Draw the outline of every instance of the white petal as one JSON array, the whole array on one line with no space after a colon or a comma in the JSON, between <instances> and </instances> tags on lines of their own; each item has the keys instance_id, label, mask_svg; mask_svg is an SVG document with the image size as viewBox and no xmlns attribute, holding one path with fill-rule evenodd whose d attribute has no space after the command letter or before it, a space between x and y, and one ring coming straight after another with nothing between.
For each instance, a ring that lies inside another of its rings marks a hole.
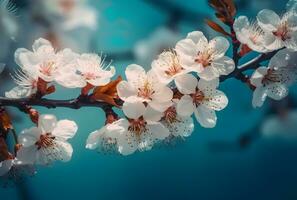
<instances>
[{"instance_id":1,"label":"white petal","mask_svg":"<svg viewBox=\"0 0 297 200\"><path fill-rule=\"evenodd\" d=\"M195 92L196 88L198 83L197 78L190 74L184 74L175 78L175 82L176 86L181 93L184 94L191 94Z\"/></svg>"},{"instance_id":2,"label":"white petal","mask_svg":"<svg viewBox=\"0 0 297 200\"><path fill-rule=\"evenodd\" d=\"M38 151L36 146L34 145L32 146L26 147L22 147L17 153L17 157L18 161L22 163L23 164L34 164L36 160L37 151Z\"/></svg>"},{"instance_id":3,"label":"white petal","mask_svg":"<svg viewBox=\"0 0 297 200\"><path fill-rule=\"evenodd\" d=\"M214 50L214 54L216 58L220 58L224 56L230 45L229 42L226 38L219 36L217 37L216 37L209 42L209 48L210 48Z\"/></svg>"},{"instance_id":4,"label":"white petal","mask_svg":"<svg viewBox=\"0 0 297 200\"><path fill-rule=\"evenodd\" d=\"M277 83L273 84L271 84L267 86L267 96L268 96L273 99L276 100L280 100L287 96L288 94L288 89L285 85Z\"/></svg>"},{"instance_id":5,"label":"white petal","mask_svg":"<svg viewBox=\"0 0 297 200\"><path fill-rule=\"evenodd\" d=\"M170 88L166 86L159 86L159 87L152 96L152 99L157 101L160 102L166 102L170 101L173 97L173 92ZM159 84L161 85L161 83Z\"/></svg>"},{"instance_id":6,"label":"white petal","mask_svg":"<svg viewBox=\"0 0 297 200\"><path fill-rule=\"evenodd\" d=\"M127 67L125 71L125 74L127 79L129 83L133 85L133 83L138 82L139 79L141 79L146 76L146 73L143 67L139 65L133 64L132 64L128 66Z\"/></svg>"},{"instance_id":7,"label":"white petal","mask_svg":"<svg viewBox=\"0 0 297 200\"><path fill-rule=\"evenodd\" d=\"M261 107L263 104L267 96L267 91L265 87L259 86L261 87L257 87L253 93L253 95L252 104L254 108L259 107Z\"/></svg>"},{"instance_id":8,"label":"white petal","mask_svg":"<svg viewBox=\"0 0 297 200\"><path fill-rule=\"evenodd\" d=\"M48 48L52 48L52 47L51 43L47 40L42 38L38 38L40 39L35 40L32 46L33 51L36 52L37 52L40 47L42 47L46 46Z\"/></svg>"},{"instance_id":9,"label":"white petal","mask_svg":"<svg viewBox=\"0 0 297 200\"><path fill-rule=\"evenodd\" d=\"M156 122L160 120L163 115L163 112L157 110L153 108L150 105L146 107L146 110L143 116L145 121L154 121Z\"/></svg>"},{"instance_id":10,"label":"white petal","mask_svg":"<svg viewBox=\"0 0 297 200\"><path fill-rule=\"evenodd\" d=\"M89 149L93 150L99 147L99 144L102 139L103 135L104 134L106 130L105 126L103 127L102 128L91 133L90 134L87 139L86 144L86 148Z\"/></svg>"},{"instance_id":11,"label":"white petal","mask_svg":"<svg viewBox=\"0 0 297 200\"><path fill-rule=\"evenodd\" d=\"M266 33L268 34L265 34L264 40L264 44L266 48L272 51L275 50L279 49L283 47L284 47L285 44L281 39L270 33Z\"/></svg>"},{"instance_id":12,"label":"white petal","mask_svg":"<svg viewBox=\"0 0 297 200\"><path fill-rule=\"evenodd\" d=\"M178 101L176 109L178 114L182 116L189 116L193 114L195 107L195 105L193 103L193 99L189 95L185 95Z\"/></svg>"},{"instance_id":13,"label":"white petal","mask_svg":"<svg viewBox=\"0 0 297 200\"><path fill-rule=\"evenodd\" d=\"M233 59L230 58L226 56L224 56L220 58L213 61L212 63L212 67L216 70L219 75L227 75L234 71L235 67L235 63L234 63Z\"/></svg>"},{"instance_id":14,"label":"white petal","mask_svg":"<svg viewBox=\"0 0 297 200\"><path fill-rule=\"evenodd\" d=\"M202 105L198 106L194 113L197 120L200 124L203 127L207 128L211 128L215 127L217 119L216 115L214 110L209 109Z\"/></svg>"},{"instance_id":15,"label":"white petal","mask_svg":"<svg viewBox=\"0 0 297 200\"><path fill-rule=\"evenodd\" d=\"M21 86L17 86L15 87L11 90L7 92L5 92L5 96L8 98L24 98L28 97L34 93L36 91L30 88L26 88Z\"/></svg>"},{"instance_id":16,"label":"white petal","mask_svg":"<svg viewBox=\"0 0 297 200\"><path fill-rule=\"evenodd\" d=\"M218 78L220 75L218 71L219 70L217 70L213 67L211 66L209 66L205 68L204 69L202 72L198 73L198 76L202 79L204 79L208 81Z\"/></svg>"},{"instance_id":17,"label":"white petal","mask_svg":"<svg viewBox=\"0 0 297 200\"><path fill-rule=\"evenodd\" d=\"M219 86L219 79L217 78L214 79L209 81L202 79L199 80L198 85L199 90L200 90L207 93L208 91L212 91L217 89L216 88Z\"/></svg>"},{"instance_id":18,"label":"white petal","mask_svg":"<svg viewBox=\"0 0 297 200\"><path fill-rule=\"evenodd\" d=\"M40 136L42 133L40 129L36 127L31 127L33 128L23 130L19 135L18 138L19 142L25 147L28 147L33 145L38 141Z\"/></svg>"},{"instance_id":19,"label":"white petal","mask_svg":"<svg viewBox=\"0 0 297 200\"><path fill-rule=\"evenodd\" d=\"M0 163L0 177L4 175L9 172L13 164L13 160L11 159L7 160L5 160L1 162Z\"/></svg>"},{"instance_id":20,"label":"white petal","mask_svg":"<svg viewBox=\"0 0 297 200\"><path fill-rule=\"evenodd\" d=\"M247 35L243 34L246 32L242 30L248 30L248 29L250 25L248 18L245 16L239 16L239 17L235 19L233 27L236 33L237 38L241 43L246 44L248 39Z\"/></svg>"},{"instance_id":21,"label":"white petal","mask_svg":"<svg viewBox=\"0 0 297 200\"><path fill-rule=\"evenodd\" d=\"M214 90L210 92L206 95L210 95L205 98L208 100L204 100L202 104L208 108L214 110L219 111L225 108L228 104L228 100L225 94L221 91L217 90Z\"/></svg>"},{"instance_id":22,"label":"white petal","mask_svg":"<svg viewBox=\"0 0 297 200\"><path fill-rule=\"evenodd\" d=\"M60 151L60 156L61 156L60 160L64 162L66 162L70 161L73 153L73 149L71 145L72 144L66 143L68 142L57 141L57 145L60 147L58 147Z\"/></svg>"},{"instance_id":23,"label":"white petal","mask_svg":"<svg viewBox=\"0 0 297 200\"><path fill-rule=\"evenodd\" d=\"M197 51L196 50L196 46L194 42L190 39L184 39L182 40L181 40L177 43L175 48L178 54L181 55L192 56L196 55Z\"/></svg>"},{"instance_id":24,"label":"white petal","mask_svg":"<svg viewBox=\"0 0 297 200\"><path fill-rule=\"evenodd\" d=\"M187 39L191 39L196 45L200 40L202 40L207 42L207 40L204 35L203 32L199 31L195 31L188 33L187 38Z\"/></svg>"},{"instance_id":25,"label":"white petal","mask_svg":"<svg viewBox=\"0 0 297 200\"><path fill-rule=\"evenodd\" d=\"M156 101L158 100L154 100L149 102L148 101L149 106L153 108L154 109L159 112L163 112L164 111L172 105L172 101L162 102Z\"/></svg>"},{"instance_id":26,"label":"white petal","mask_svg":"<svg viewBox=\"0 0 297 200\"><path fill-rule=\"evenodd\" d=\"M255 70L251 77L251 84L255 86L255 87L259 87L263 85L262 82L262 81L264 77L267 73L268 68L266 67L258 67L260 68L256 69L256 72Z\"/></svg>"},{"instance_id":27,"label":"white petal","mask_svg":"<svg viewBox=\"0 0 297 200\"><path fill-rule=\"evenodd\" d=\"M117 93L120 98L124 101L128 98L132 96L136 96L137 94L137 90L133 87L126 81L121 81L121 82L117 84Z\"/></svg>"},{"instance_id":28,"label":"white petal","mask_svg":"<svg viewBox=\"0 0 297 200\"><path fill-rule=\"evenodd\" d=\"M133 119L137 119L142 116L145 112L145 106L142 102L138 101L133 101L135 102L124 102L123 107L123 111L125 115L129 118Z\"/></svg>"},{"instance_id":29,"label":"white petal","mask_svg":"<svg viewBox=\"0 0 297 200\"><path fill-rule=\"evenodd\" d=\"M52 132L54 129L56 125L57 121L56 117L54 115L46 114L44 115L40 115L39 118L38 122L38 126L43 132L44 133L52 133Z\"/></svg>"},{"instance_id":30,"label":"white petal","mask_svg":"<svg viewBox=\"0 0 297 200\"><path fill-rule=\"evenodd\" d=\"M183 137L187 137L191 135L194 130L194 125L192 117L182 117L178 116L176 121L172 123L165 122L163 123L168 129L171 135L178 137L179 136Z\"/></svg>"},{"instance_id":31,"label":"white petal","mask_svg":"<svg viewBox=\"0 0 297 200\"><path fill-rule=\"evenodd\" d=\"M276 31L278 26L280 22L280 18L274 11L266 9L265 9L263 10L262 10L258 13L257 18L259 24L264 30L269 31Z\"/></svg>"},{"instance_id":32,"label":"white petal","mask_svg":"<svg viewBox=\"0 0 297 200\"><path fill-rule=\"evenodd\" d=\"M78 128L76 123L74 121L66 120L61 120L57 122L55 127L53 131L52 130L52 135L56 136L59 140L65 141L73 137L77 131Z\"/></svg>"},{"instance_id":33,"label":"white petal","mask_svg":"<svg viewBox=\"0 0 297 200\"><path fill-rule=\"evenodd\" d=\"M162 140L169 136L170 134L169 130L163 125L159 122L152 122L154 123L150 123L147 125L148 131L150 131L152 135L155 139Z\"/></svg>"}]
</instances>

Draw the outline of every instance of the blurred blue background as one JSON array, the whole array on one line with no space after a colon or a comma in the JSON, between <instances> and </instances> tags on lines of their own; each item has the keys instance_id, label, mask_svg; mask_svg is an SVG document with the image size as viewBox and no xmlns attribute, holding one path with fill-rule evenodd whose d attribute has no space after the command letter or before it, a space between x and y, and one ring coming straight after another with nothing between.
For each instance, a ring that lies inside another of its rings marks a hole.
<instances>
[{"instance_id":1,"label":"blurred blue background","mask_svg":"<svg viewBox=\"0 0 297 200\"><path fill-rule=\"evenodd\" d=\"M282 132L291 131L294 136L284 138L282 134L270 136L261 130L266 119L278 118L279 109L294 112L297 95L296 87L291 90L290 97L279 103L269 102L261 109L251 109L251 91L237 80L227 80L220 87L229 97L229 106L218 114L218 123L214 129L203 129L196 123L194 134L184 141L156 148L151 151L139 153L126 157L101 154L85 149L85 142L88 134L104 124L104 113L98 108L85 108L78 110L60 108L53 110L38 108L41 113L55 113L58 118L75 120L79 126L79 130L75 138L71 140L74 150L73 159L68 163L57 163L49 167L38 167L38 172L33 178L28 178L14 186L0 189L0 199L7 200L21 199L36 200L69 199L107 199L111 200L166 199L235 199L248 200L252 199L289 200L297 200L297 127L288 129L281 128ZM1 94L14 86L8 75L16 66L13 60L13 53L17 47L30 47L35 39L42 37L52 40L59 47L70 47L79 52L93 52L106 54L108 61L112 59L118 73L123 75L126 66L131 63L138 63L147 67L161 49L175 46L175 42L193 30L202 30L211 37L217 35L204 25L204 18L214 18L214 13L208 5L206 0L101 0L85 2L81 6L88 6L89 18L87 13L74 15L74 18L86 17L87 21L95 19L97 25L75 22L76 25L66 29L61 20L64 16L51 9L42 11L41 0L16 0L17 11L13 18L19 28L14 35L6 34L1 30L1 43L7 47L1 49L0 63L5 63L7 66L1 76ZM263 7L281 12L285 10L286 0L238 0L238 13L254 17ZM31 122L22 114L12 107L9 111L14 114L16 131L32 126ZM80 91L58 88L57 92L49 97L62 99L76 97ZM292 124L297 123L296 117Z\"/></svg>"}]
</instances>

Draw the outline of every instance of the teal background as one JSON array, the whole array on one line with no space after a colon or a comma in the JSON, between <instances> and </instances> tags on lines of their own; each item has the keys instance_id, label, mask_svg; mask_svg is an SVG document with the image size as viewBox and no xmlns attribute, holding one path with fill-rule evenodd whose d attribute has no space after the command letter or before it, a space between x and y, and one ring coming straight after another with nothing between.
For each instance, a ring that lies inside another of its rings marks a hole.
<instances>
[{"instance_id":1,"label":"teal background","mask_svg":"<svg viewBox=\"0 0 297 200\"><path fill-rule=\"evenodd\" d=\"M297 140L266 139L249 132L264 116L265 107L258 109L252 109L251 102L251 93L246 86L235 80L227 80L219 88L226 93L229 99L229 106L224 110L218 113L218 123L214 129L203 129L195 122L195 130L191 137L176 145L172 145L155 148L151 151L139 153L126 157L99 154L94 151L85 149L85 142L89 133L101 127L104 123L104 114L100 109L92 108L83 108L79 110L75 110L60 108L53 110L38 108L41 113L55 113L60 120L66 118L76 121L79 126L78 134L71 140L74 150L73 159L68 163L57 163L49 167L38 167L38 172L33 178L27 178L16 186L7 188L0 188L0 200L25 199L34 200L73 199L81 199L135 200L142 199L228 199L255 200L259 199L280 200L297 200ZM168 13L154 6L146 1L136 0L119 0L105 1L91 1L94 6L100 12L99 28L94 37L94 51L110 53L130 51L138 40L148 37L154 30L168 21ZM158 4L170 3L187 12L193 12L203 16L213 17L213 12L203 0L154 1ZM248 1L243 1L243 9L239 6L240 14L253 16L263 7L279 10L284 9L285 1L272 1L254 1L257 6L252 9ZM196 22L183 20L177 23L179 32L184 36L190 31L200 28L205 29L201 18ZM50 97L63 99L77 96L79 90L66 90L58 87L58 92ZM255 136L255 140L245 148L239 145L238 140L242 134L247 132ZM123 75L126 65L136 61L132 60L119 61L113 60L119 74ZM16 124L16 131L33 125L24 115L20 114L22 120ZM291 92L296 97L297 90L295 86Z\"/></svg>"}]
</instances>

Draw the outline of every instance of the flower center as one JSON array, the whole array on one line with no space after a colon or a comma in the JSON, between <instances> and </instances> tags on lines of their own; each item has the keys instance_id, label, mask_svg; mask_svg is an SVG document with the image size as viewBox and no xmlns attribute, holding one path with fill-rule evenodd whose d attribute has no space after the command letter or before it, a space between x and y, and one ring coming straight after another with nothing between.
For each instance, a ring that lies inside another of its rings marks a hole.
<instances>
[{"instance_id":1,"label":"flower center","mask_svg":"<svg viewBox=\"0 0 297 200\"><path fill-rule=\"evenodd\" d=\"M200 105L203 101L205 98L204 93L198 89L195 90L197 91L193 94L191 94L192 100L193 98L193 103L197 105L196 106Z\"/></svg>"},{"instance_id":2,"label":"flower center","mask_svg":"<svg viewBox=\"0 0 297 200\"><path fill-rule=\"evenodd\" d=\"M269 69L268 68L267 73L262 80L262 84L265 86L270 84L271 83L280 83L282 81L280 76L275 72L277 71L273 69Z\"/></svg>"},{"instance_id":3,"label":"flower center","mask_svg":"<svg viewBox=\"0 0 297 200\"><path fill-rule=\"evenodd\" d=\"M67 12L65 13L69 12L74 8L75 4L74 0L64 0L60 1L60 6L64 12Z\"/></svg>"},{"instance_id":4,"label":"flower center","mask_svg":"<svg viewBox=\"0 0 297 200\"><path fill-rule=\"evenodd\" d=\"M142 133L146 130L146 126L147 122L143 119L143 117L138 118L140 119L129 119L130 126L128 128L129 131L135 134L139 137L141 134Z\"/></svg>"},{"instance_id":5,"label":"flower center","mask_svg":"<svg viewBox=\"0 0 297 200\"><path fill-rule=\"evenodd\" d=\"M48 133L44 134L40 135L40 136L39 140L34 144L37 146L38 150L42 148L45 148L53 146L55 143L55 136L52 136L51 133Z\"/></svg>"},{"instance_id":6,"label":"flower center","mask_svg":"<svg viewBox=\"0 0 297 200\"><path fill-rule=\"evenodd\" d=\"M94 74L96 73L88 72L81 75L87 80L93 80L99 77Z\"/></svg>"},{"instance_id":7,"label":"flower center","mask_svg":"<svg viewBox=\"0 0 297 200\"><path fill-rule=\"evenodd\" d=\"M176 108L173 106L169 107L164 113L164 118L167 123L172 124L170 123L174 123L180 120L177 120L177 115Z\"/></svg>"},{"instance_id":8,"label":"flower center","mask_svg":"<svg viewBox=\"0 0 297 200\"><path fill-rule=\"evenodd\" d=\"M197 56L195 60L195 62L200 64L205 68L209 66L212 61L212 51L210 50L209 50L202 52L198 52Z\"/></svg>"},{"instance_id":9,"label":"flower center","mask_svg":"<svg viewBox=\"0 0 297 200\"><path fill-rule=\"evenodd\" d=\"M138 96L141 97L145 99L152 100L152 96L155 92L152 87L152 85L153 84L149 83L150 82L146 80L143 86L144 87L138 88Z\"/></svg>"},{"instance_id":10,"label":"flower center","mask_svg":"<svg viewBox=\"0 0 297 200\"><path fill-rule=\"evenodd\" d=\"M47 76L51 76L51 75L56 68L55 66L55 62L49 61L51 62L46 62L40 65L40 72L45 75Z\"/></svg>"},{"instance_id":11,"label":"flower center","mask_svg":"<svg viewBox=\"0 0 297 200\"><path fill-rule=\"evenodd\" d=\"M171 59L171 61L169 65L169 68L165 71L166 75L171 76L173 76L181 72L183 69L180 64L179 61L178 57L175 52L172 52Z\"/></svg>"},{"instance_id":12,"label":"flower center","mask_svg":"<svg viewBox=\"0 0 297 200\"><path fill-rule=\"evenodd\" d=\"M273 33L275 36L279 38L283 41L288 40L286 39L290 39L289 32L288 22L285 22L281 23L278 27L278 29L274 32Z\"/></svg>"}]
</instances>

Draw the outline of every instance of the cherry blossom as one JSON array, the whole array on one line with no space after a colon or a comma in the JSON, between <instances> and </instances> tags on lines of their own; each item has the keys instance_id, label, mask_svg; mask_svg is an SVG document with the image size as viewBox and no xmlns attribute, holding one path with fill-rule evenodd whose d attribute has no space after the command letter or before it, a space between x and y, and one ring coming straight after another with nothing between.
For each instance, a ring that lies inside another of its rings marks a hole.
<instances>
[{"instance_id":1,"label":"cherry blossom","mask_svg":"<svg viewBox=\"0 0 297 200\"><path fill-rule=\"evenodd\" d=\"M128 102L134 102L135 98L139 101L147 103L154 109L161 112L165 110L172 104L171 101L173 94L172 90L163 83L159 81L157 77L155 71L151 70L146 73L144 69L140 65L132 64L127 67L125 72L127 81L122 81L117 85L117 89L118 95L123 101Z\"/></svg>"},{"instance_id":2,"label":"cherry blossom","mask_svg":"<svg viewBox=\"0 0 297 200\"><path fill-rule=\"evenodd\" d=\"M178 88L181 93L184 94L179 101L176 108L178 114L182 116L190 116L194 113L197 120L203 127L210 128L215 127L217 119L215 111L219 111L225 108L228 104L228 100L224 93L216 89L219 84L219 80L215 79L208 81L201 79L198 81L192 74L186 74L181 77L183 78L185 84L179 86Z\"/></svg>"},{"instance_id":3,"label":"cherry blossom","mask_svg":"<svg viewBox=\"0 0 297 200\"><path fill-rule=\"evenodd\" d=\"M159 55L157 59L152 62L152 69L154 70L160 81L166 84L170 83L173 80L177 81L176 77L180 76L179 75L187 73L188 71L184 69L180 62L180 59L178 54L173 50L169 51L165 51Z\"/></svg>"},{"instance_id":4,"label":"cherry blossom","mask_svg":"<svg viewBox=\"0 0 297 200\"><path fill-rule=\"evenodd\" d=\"M233 26L236 33L237 38L241 43L246 45L251 49L257 52L261 52L262 53L271 51L264 47L264 45L265 33L258 24L258 21L250 22L246 16L239 16L235 21Z\"/></svg>"},{"instance_id":5,"label":"cherry blossom","mask_svg":"<svg viewBox=\"0 0 297 200\"><path fill-rule=\"evenodd\" d=\"M67 120L63 120L57 121L56 117L52 115L40 115L38 122L38 127L31 127L33 128L23 130L19 136L19 141L23 146L18 152L17 157L22 163L29 164L33 164L48 165L52 163L57 160L60 160L66 162L70 160L72 156L73 150L71 145L66 141L74 136L77 130L77 126L75 122Z\"/></svg>"},{"instance_id":6,"label":"cherry blossom","mask_svg":"<svg viewBox=\"0 0 297 200\"><path fill-rule=\"evenodd\" d=\"M162 113L157 113L149 107L145 107L145 105L138 101L132 102L134 103L125 102L123 106L123 110L128 119L120 119L112 124L116 126L115 131L117 141L118 151L123 155L128 155L133 153L137 150L143 151L151 149L156 142L163 140L170 135L169 130L161 123L158 121L161 119Z\"/></svg>"},{"instance_id":7,"label":"cherry blossom","mask_svg":"<svg viewBox=\"0 0 297 200\"><path fill-rule=\"evenodd\" d=\"M266 9L264 9L258 13L257 18L259 26L265 31L265 45L267 49L274 50L279 49L283 47L285 47L292 50L297 51L297 15L294 11L289 11L286 13L281 17L274 12L274 11Z\"/></svg>"},{"instance_id":8,"label":"cherry blossom","mask_svg":"<svg viewBox=\"0 0 297 200\"><path fill-rule=\"evenodd\" d=\"M192 117L186 116L180 116L177 112L176 107L176 103L173 104L175 105L173 105L166 110L163 114L163 116L160 122L169 130L171 136L176 137L187 137L191 135L194 130L194 125Z\"/></svg>"},{"instance_id":9,"label":"cherry blossom","mask_svg":"<svg viewBox=\"0 0 297 200\"><path fill-rule=\"evenodd\" d=\"M200 78L207 80L211 80L217 78L222 75L228 75L234 70L235 66L234 61L230 58L224 55L229 48L229 44L228 40L223 37L216 37L208 42L207 39L201 31L195 31L188 34L186 39L180 40L176 45L176 50L180 57L180 61L182 66L187 70L197 72Z\"/></svg>"},{"instance_id":10,"label":"cherry blossom","mask_svg":"<svg viewBox=\"0 0 297 200\"><path fill-rule=\"evenodd\" d=\"M101 86L105 85L110 82L110 79L114 76L115 72L115 68L109 65L105 65L104 61L101 57L96 54L83 54L79 55L73 59L76 62L70 62L63 68L59 71L59 75L57 75L56 81L65 87L70 88L80 88L84 87L88 84L92 86Z\"/></svg>"},{"instance_id":11,"label":"cherry blossom","mask_svg":"<svg viewBox=\"0 0 297 200\"><path fill-rule=\"evenodd\" d=\"M119 130L117 129L122 129L122 127L118 126L117 123L110 123L95 131L91 133L90 134L86 142L86 148L89 149L93 150L97 148L98 152L109 153L115 153L117 150L117 134L116 134Z\"/></svg>"},{"instance_id":12,"label":"cherry blossom","mask_svg":"<svg viewBox=\"0 0 297 200\"><path fill-rule=\"evenodd\" d=\"M291 63L294 61L290 59L293 53L285 49L278 52L270 61L268 67L259 67L253 74L251 78L251 82L256 88L253 94L253 99L252 103L254 107L261 107L265 100L267 96L275 100L280 100L288 95L288 86L297 81L297 67L296 63Z\"/></svg>"}]
</instances>

